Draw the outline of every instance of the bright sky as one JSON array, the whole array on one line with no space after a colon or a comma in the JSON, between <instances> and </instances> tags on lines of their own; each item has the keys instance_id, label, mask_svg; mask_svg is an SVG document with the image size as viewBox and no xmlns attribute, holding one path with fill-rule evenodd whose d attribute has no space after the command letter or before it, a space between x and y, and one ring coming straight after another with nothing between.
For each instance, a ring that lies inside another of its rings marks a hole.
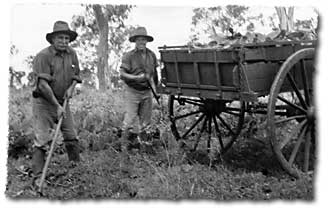
<instances>
[{"instance_id":1,"label":"bright sky","mask_svg":"<svg viewBox=\"0 0 331 212\"><path fill-rule=\"evenodd\" d=\"M46 33L51 32L53 25L56 20L63 20L70 23L73 15L83 13L83 8L77 4L19 4L12 8L11 23L11 43L18 47L19 53L15 61L13 61L14 65L19 65L22 59L29 55L34 55L49 44L45 39ZM190 31L191 18L193 13L192 11L192 7L165 7L139 6L133 9L127 21L129 24L136 25L142 25L146 27L148 31L148 33L154 37L154 41L148 44L148 47L157 53L157 47L165 44L178 45L187 43Z\"/></svg>"},{"instance_id":2,"label":"bright sky","mask_svg":"<svg viewBox=\"0 0 331 212\"><path fill-rule=\"evenodd\" d=\"M63 20L70 23L73 15L77 15L82 13L84 9L79 4L57 3L50 3L46 4L38 3L25 3L14 5L11 9L11 43L18 47L19 52L11 62L14 67L18 69L24 69L22 62L28 55L34 55L43 48L49 45L45 38L46 33L51 32L54 22L58 20ZM156 53L158 52L157 47L165 45L183 45L187 43L190 35L192 12L193 6L149 6L141 5L134 8L131 13L127 22L133 25L142 25L146 27L149 34L154 37L154 41L148 44L148 47ZM295 17L300 19L315 16L311 7L306 7L295 10ZM273 7L255 7L251 11L257 15L261 10L266 17L273 14L275 11Z\"/></svg>"},{"instance_id":3,"label":"bright sky","mask_svg":"<svg viewBox=\"0 0 331 212\"><path fill-rule=\"evenodd\" d=\"M76 204L51 204L46 201L13 201L5 200L4 193L6 181L6 146L8 130L7 122L8 108L8 69L9 63L8 59L10 43L16 44L21 53L27 55L34 54L49 44L45 41L45 34L51 31L55 21L60 19L70 22L72 15L80 10L74 5L69 7L67 3L60 6L56 4L51 7L46 5L39 7L40 3L35 4L30 2L39 2L36 0L13 0L17 2L29 2L22 6L11 7L12 3L8 1L2 1L0 11L1 19L1 56L2 60L1 65L0 89L2 98L1 104L2 118L0 124L2 146L0 154L1 158L0 173L1 196L0 201L5 210L16 209L21 211L37 207L42 210L61 211L68 209L75 211L84 209L88 211L109 208L109 202L80 202ZM252 0L249 4L269 6L280 5L317 6L322 15L322 32L320 36L321 43L318 49L318 68L317 83L318 87L317 100L320 121L319 126L319 139L320 143L319 150L318 172L316 178L317 186L314 190L316 200L307 204L300 202L275 202L264 204L247 202L240 204L221 204L201 202L189 206L189 211L209 211L216 210L247 211L287 211L287 209L299 211L309 211L316 210L316 205L321 208L329 207L331 182L330 169L330 152L331 148L330 137L330 86L331 76L329 58L331 48L330 43L330 5L328 1L306 0ZM201 7L215 5L216 3L229 4L247 3L249 1L241 0L169 0L165 1L145 0L127 0L123 1L107 0L97 2L110 3L114 2L136 4L141 5L131 14L135 14L131 21L146 26L149 33L154 36L155 40L150 46L155 51L156 47L165 44L169 45L184 44L190 29L191 16L189 7L196 6ZM144 202L132 204L125 201L125 204L111 204L111 210L121 210L126 209L138 211L158 210L166 205L162 201L157 209L148 203ZM187 206L187 203L166 204L168 210L178 210L179 206ZM171 10L155 8L161 5L173 6ZM154 5L154 9L148 9L141 7ZM69 0L78 4L84 0ZM52 0L38 0L41 2L53 2ZM260 11L266 11L264 7L260 7ZM302 15L308 15L305 10ZM88 3L96 2L89 0ZM177 6L185 6L180 8Z\"/></svg>"}]
</instances>

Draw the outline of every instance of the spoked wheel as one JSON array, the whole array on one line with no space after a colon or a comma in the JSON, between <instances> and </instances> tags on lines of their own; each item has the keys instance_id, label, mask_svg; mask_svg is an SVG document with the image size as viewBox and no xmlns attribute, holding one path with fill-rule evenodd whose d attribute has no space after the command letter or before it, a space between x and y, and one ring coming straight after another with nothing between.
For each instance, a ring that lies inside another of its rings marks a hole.
<instances>
[{"instance_id":1,"label":"spoked wheel","mask_svg":"<svg viewBox=\"0 0 331 212\"><path fill-rule=\"evenodd\" d=\"M268 137L274 152L282 167L291 175L297 177L303 172L313 171L315 162L315 109L313 95L313 78L315 70L314 65L314 54L315 52L313 48L307 48L298 51L289 57L282 65L272 85L270 95L268 106Z\"/></svg>"},{"instance_id":2,"label":"spoked wheel","mask_svg":"<svg viewBox=\"0 0 331 212\"><path fill-rule=\"evenodd\" d=\"M169 113L172 132L176 139L184 139L192 144L190 146L192 150L196 150L199 144L206 143L207 152L215 146L220 153L223 153L230 148L238 136L241 130L244 121L245 105L243 102L233 102L221 100L205 99L190 97L180 97L171 95L169 99Z\"/></svg>"}]
</instances>

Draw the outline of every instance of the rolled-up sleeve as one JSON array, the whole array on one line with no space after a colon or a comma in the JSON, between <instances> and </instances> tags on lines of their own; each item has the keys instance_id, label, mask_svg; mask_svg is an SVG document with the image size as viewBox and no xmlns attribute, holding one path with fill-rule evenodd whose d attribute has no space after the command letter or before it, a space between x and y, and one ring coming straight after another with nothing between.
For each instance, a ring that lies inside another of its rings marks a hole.
<instances>
[{"instance_id":1,"label":"rolled-up sleeve","mask_svg":"<svg viewBox=\"0 0 331 212\"><path fill-rule=\"evenodd\" d=\"M152 56L154 65L153 70L153 79L156 84L158 84L159 77L158 76L157 70L158 64L157 58L154 52L152 52Z\"/></svg>"},{"instance_id":2,"label":"rolled-up sleeve","mask_svg":"<svg viewBox=\"0 0 331 212\"><path fill-rule=\"evenodd\" d=\"M76 80L78 84L79 83L82 83L82 80L80 76L80 71L78 58L76 53L74 51L73 63L72 67L74 71L74 75L72 76L72 80Z\"/></svg>"},{"instance_id":3,"label":"rolled-up sleeve","mask_svg":"<svg viewBox=\"0 0 331 212\"><path fill-rule=\"evenodd\" d=\"M152 52L152 56L154 61L154 68L156 69L159 65L158 66L158 61L156 56L154 52Z\"/></svg>"},{"instance_id":4,"label":"rolled-up sleeve","mask_svg":"<svg viewBox=\"0 0 331 212\"><path fill-rule=\"evenodd\" d=\"M35 58L33 62L33 71L36 75L38 80L39 79L43 79L49 82L53 81L53 77L51 75L51 68L48 61L47 56L43 54L38 54Z\"/></svg>"},{"instance_id":5,"label":"rolled-up sleeve","mask_svg":"<svg viewBox=\"0 0 331 212\"><path fill-rule=\"evenodd\" d=\"M130 57L131 56L127 53L123 55L120 68L125 69L123 70L127 71L131 69Z\"/></svg>"}]
</instances>

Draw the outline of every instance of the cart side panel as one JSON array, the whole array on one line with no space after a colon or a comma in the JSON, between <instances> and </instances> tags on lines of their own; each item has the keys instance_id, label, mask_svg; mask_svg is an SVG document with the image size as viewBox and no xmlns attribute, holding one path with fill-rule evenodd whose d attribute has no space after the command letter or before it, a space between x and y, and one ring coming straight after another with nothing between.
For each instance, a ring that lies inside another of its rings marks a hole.
<instances>
[{"instance_id":1,"label":"cart side panel","mask_svg":"<svg viewBox=\"0 0 331 212\"><path fill-rule=\"evenodd\" d=\"M279 70L280 66L278 63L268 63L261 62L257 63L249 64L244 65L245 73L247 77L248 83L249 86L251 90L258 93L262 95L269 93L270 89L271 86L275 76Z\"/></svg>"},{"instance_id":2,"label":"cart side panel","mask_svg":"<svg viewBox=\"0 0 331 212\"><path fill-rule=\"evenodd\" d=\"M280 69L282 64L280 63L273 63L269 62L269 63L260 62L258 63L244 64L245 75L246 74L249 87L252 91L259 93L259 95L264 95L269 94L271 86L272 86L274 79L276 75ZM299 90L303 88L302 79L302 75L300 70L302 69L302 64L296 64L294 67L293 78ZM307 74L307 78L312 78L314 73L314 65L313 60L305 60L305 67ZM288 80L286 80L282 88L282 92L286 92L292 90ZM312 86L310 83L309 85L310 89Z\"/></svg>"},{"instance_id":3,"label":"cart side panel","mask_svg":"<svg viewBox=\"0 0 331 212\"><path fill-rule=\"evenodd\" d=\"M217 86L217 78L215 68L215 64L213 63L208 63L204 62L202 63L198 63L198 71L200 82L200 84L205 85L210 85Z\"/></svg>"},{"instance_id":4,"label":"cart side panel","mask_svg":"<svg viewBox=\"0 0 331 212\"><path fill-rule=\"evenodd\" d=\"M163 81L165 80L166 82L173 83L177 83L177 79L176 76L173 71L170 70L175 70L175 63L168 62L168 63L163 64L165 65L161 72L161 77Z\"/></svg>"},{"instance_id":5,"label":"cart side panel","mask_svg":"<svg viewBox=\"0 0 331 212\"><path fill-rule=\"evenodd\" d=\"M238 64L232 63L220 63L219 66L220 71L221 75L221 84L225 86L231 87L235 87L236 83L235 81L234 70L237 65Z\"/></svg>"},{"instance_id":6,"label":"cart side panel","mask_svg":"<svg viewBox=\"0 0 331 212\"><path fill-rule=\"evenodd\" d=\"M299 90L302 90L304 86L303 83L303 78L301 70L303 69L303 64L295 64L294 67L294 71L292 74L293 80L294 78L295 83ZM309 59L304 61L304 65L308 79L311 79L315 77L315 72L314 61L313 59ZM292 91L292 87L290 86L288 81L285 81L281 91L282 92ZM312 89L313 87L312 83L313 83L314 80L308 80L309 84L308 83L308 88Z\"/></svg>"},{"instance_id":7,"label":"cart side panel","mask_svg":"<svg viewBox=\"0 0 331 212\"><path fill-rule=\"evenodd\" d=\"M233 51L220 51L212 50L214 51L208 50L196 50L192 52L188 52L188 50L173 50L171 51L161 51L162 59L163 62L192 62L190 63L197 62L214 62L231 63L236 62Z\"/></svg>"},{"instance_id":8,"label":"cart side panel","mask_svg":"<svg viewBox=\"0 0 331 212\"><path fill-rule=\"evenodd\" d=\"M180 88L184 84L191 85L196 88L207 87L220 90L222 88L218 88L219 84L221 87L224 86L235 87L234 79L233 74L233 70L236 65L234 64L225 64L217 63L218 71L215 67L215 63L207 63L205 62L197 63L179 62L175 63L171 62L165 62L161 73L162 75L162 79L163 83L168 84L172 84L176 83ZM176 72L176 66L177 64L178 75L178 79ZM217 71L219 73L217 78Z\"/></svg>"},{"instance_id":9,"label":"cart side panel","mask_svg":"<svg viewBox=\"0 0 331 212\"><path fill-rule=\"evenodd\" d=\"M275 46L273 47L263 47L247 49L245 52L245 61L255 61L259 60L272 61L278 61L285 60L292 54L299 49L295 46Z\"/></svg>"},{"instance_id":10,"label":"cart side panel","mask_svg":"<svg viewBox=\"0 0 331 212\"><path fill-rule=\"evenodd\" d=\"M193 63L185 62L180 62L182 63L178 63L178 67L179 77L180 83L189 84L195 85L196 84L196 80L194 74L194 65Z\"/></svg>"},{"instance_id":11,"label":"cart side panel","mask_svg":"<svg viewBox=\"0 0 331 212\"><path fill-rule=\"evenodd\" d=\"M316 44L313 42L309 43L296 43L292 42L294 43L287 43L283 44L279 43L278 46L275 42L275 45L266 46L262 45L250 46L245 48L244 55L245 55L244 60L248 62L251 61L273 61L275 62L280 61L284 61L290 56L297 51L304 48L310 48L315 47Z\"/></svg>"}]
</instances>

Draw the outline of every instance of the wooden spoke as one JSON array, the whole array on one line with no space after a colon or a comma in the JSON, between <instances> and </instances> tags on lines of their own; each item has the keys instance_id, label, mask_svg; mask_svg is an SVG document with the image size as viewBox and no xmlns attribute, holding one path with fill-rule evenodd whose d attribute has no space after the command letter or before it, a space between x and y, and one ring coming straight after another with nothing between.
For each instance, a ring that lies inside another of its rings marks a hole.
<instances>
[{"instance_id":1,"label":"wooden spoke","mask_svg":"<svg viewBox=\"0 0 331 212\"><path fill-rule=\"evenodd\" d=\"M279 120L275 121L275 124L278 124L290 121L296 119L304 118L307 116L303 115L296 115L298 116L293 116L289 117Z\"/></svg>"},{"instance_id":2,"label":"wooden spoke","mask_svg":"<svg viewBox=\"0 0 331 212\"><path fill-rule=\"evenodd\" d=\"M294 91L300 102L300 103L304 109L307 109L307 105L302 96L299 90L297 85L294 80L291 74L292 73L288 73L287 75L287 79L288 79Z\"/></svg>"},{"instance_id":3,"label":"wooden spoke","mask_svg":"<svg viewBox=\"0 0 331 212\"><path fill-rule=\"evenodd\" d=\"M212 130L211 123L212 125L211 121L211 117L209 115L208 120L208 132L207 147L207 152L209 153L211 145L210 143L211 137L211 128Z\"/></svg>"},{"instance_id":4,"label":"wooden spoke","mask_svg":"<svg viewBox=\"0 0 331 212\"><path fill-rule=\"evenodd\" d=\"M197 111L190 112L186 114L181 115L173 117L171 117L173 121L174 120L175 121L176 120L188 117L189 116L197 114L203 112L201 110L197 110Z\"/></svg>"},{"instance_id":5,"label":"wooden spoke","mask_svg":"<svg viewBox=\"0 0 331 212\"><path fill-rule=\"evenodd\" d=\"M222 140L222 136L220 131L218 125L216 118L216 116L213 116L213 118L215 129L217 134L221 149L224 149L224 145Z\"/></svg>"},{"instance_id":6,"label":"wooden spoke","mask_svg":"<svg viewBox=\"0 0 331 212\"><path fill-rule=\"evenodd\" d=\"M198 123L202 120L205 115L206 114L202 114L196 122L183 134L182 138L185 138L193 129L194 128L198 125Z\"/></svg>"},{"instance_id":7,"label":"wooden spoke","mask_svg":"<svg viewBox=\"0 0 331 212\"><path fill-rule=\"evenodd\" d=\"M283 147L287 145L300 131L307 122L305 119L304 121L303 121L294 129L292 131L290 135L280 143L279 144L279 148L282 149L283 149Z\"/></svg>"},{"instance_id":8,"label":"wooden spoke","mask_svg":"<svg viewBox=\"0 0 331 212\"><path fill-rule=\"evenodd\" d=\"M298 151L303 139L304 139L304 137L306 133L307 125L305 125L302 130L294 147L290 156L289 161L289 163L292 167L292 165L294 161Z\"/></svg>"},{"instance_id":9,"label":"wooden spoke","mask_svg":"<svg viewBox=\"0 0 331 212\"><path fill-rule=\"evenodd\" d=\"M299 61L301 62L302 70L302 78L304 90L305 98L308 105L309 107L310 103L310 95L308 89L309 85L308 81L307 72L304 60Z\"/></svg>"},{"instance_id":10,"label":"wooden spoke","mask_svg":"<svg viewBox=\"0 0 331 212\"><path fill-rule=\"evenodd\" d=\"M221 118L219 114L216 115L217 117L221 122L229 131L233 136L234 134L234 133L229 125Z\"/></svg>"},{"instance_id":11,"label":"wooden spoke","mask_svg":"<svg viewBox=\"0 0 331 212\"><path fill-rule=\"evenodd\" d=\"M306 110L305 110L297 105L291 102L290 102L284 98L280 96L277 97L277 98L287 104L293 107L294 108L298 109L299 110L304 113L306 113Z\"/></svg>"},{"instance_id":12,"label":"wooden spoke","mask_svg":"<svg viewBox=\"0 0 331 212\"><path fill-rule=\"evenodd\" d=\"M307 132L307 133L305 145L304 158L304 166L303 171L306 172L308 171L309 167L310 150L311 142L311 133L309 129Z\"/></svg>"},{"instance_id":13,"label":"wooden spoke","mask_svg":"<svg viewBox=\"0 0 331 212\"><path fill-rule=\"evenodd\" d=\"M193 150L196 150L197 147L199 142L200 142L201 136L202 134L205 130L206 129L206 125L208 117L206 115L202 125L202 129L200 130L198 136L197 134L196 140L194 145Z\"/></svg>"}]
</instances>

